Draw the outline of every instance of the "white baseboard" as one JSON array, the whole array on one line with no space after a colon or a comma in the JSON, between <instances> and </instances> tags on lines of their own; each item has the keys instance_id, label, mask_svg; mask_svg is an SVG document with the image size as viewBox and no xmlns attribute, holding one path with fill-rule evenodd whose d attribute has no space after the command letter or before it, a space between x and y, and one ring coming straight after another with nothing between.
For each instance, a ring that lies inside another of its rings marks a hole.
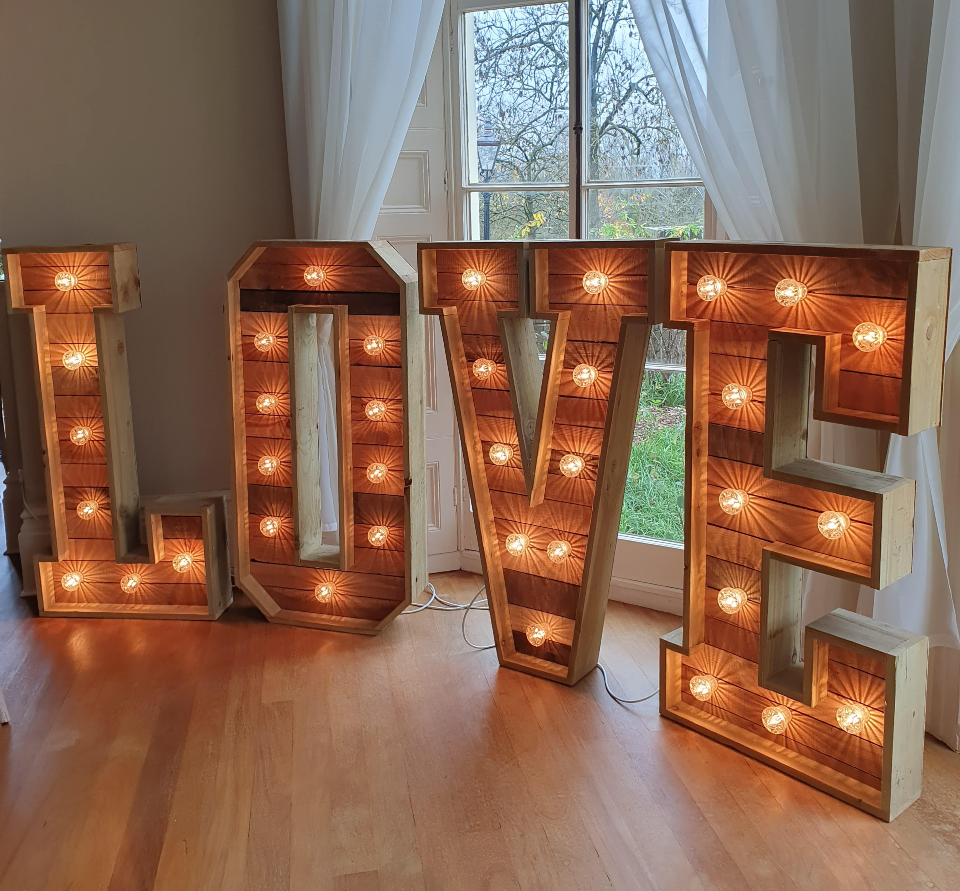
<instances>
[{"instance_id":1,"label":"white baseboard","mask_svg":"<svg viewBox=\"0 0 960 891\"><path fill-rule=\"evenodd\" d=\"M682 589L635 581L630 579L614 577L611 582L608 599L639 606L678 616L682 616ZM482 571L479 553L463 550L459 555L459 569L481 575Z\"/></svg>"},{"instance_id":2,"label":"white baseboard","mask_svg":"<svg viewBox=\"0 0 960 891\"><path fill-rule=\"evenodd\" d=\"M682 589L639 582L634 580L614 577L611 581L608 599L642 607L682 617Z\"/></svg>"}]
</instances>

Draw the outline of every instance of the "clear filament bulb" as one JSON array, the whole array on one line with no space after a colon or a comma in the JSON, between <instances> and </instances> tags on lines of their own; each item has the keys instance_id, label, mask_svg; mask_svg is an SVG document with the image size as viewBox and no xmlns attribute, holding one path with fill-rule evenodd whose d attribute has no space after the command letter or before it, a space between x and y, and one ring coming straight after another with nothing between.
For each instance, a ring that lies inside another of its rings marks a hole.
<instances>
[{"instance_id":1,"label":"clear filament bulb","mask_svg":"<svg viewBox=\"0 0 960 891\"><path fill-rule=\"evenodd\" d=\"M329 582L326 582L316 585L314 592L316 600L323 604L330 603L335 593L335 587L333 583Z\"/></svg>"},{"instance_id":2,"label":"clear filament bulb","mask_svg":"<svg viewBox=\"0 0 960 891\"><path fill-rule=\"evenodd\" d=\"M847 704L841 706L837 709L836 716L837 723L840 728L848 733L855 735L861 734L865 726L868 715L867 711L864 707L854 704Z\"/></svg>"},{"instance_id":3,"label":"clear filament bulb","mask_svg":"<svg viewBox=\"0 0 960 891\"><path fill-rule=\"evenodd\" d=\"M500 466L506 465L514 456L514 451L511 446L503 443L495 443L490 448L488 454L490 459L493 464Z\"/></svg>"},{"instance_id":4,"label":"clear filament bulb","mask_svg":"<svg viewBox=\"0 0 960 891\"><path fill-rule=\"evenodd\" d=\"M64 590L71 592L77 590L82 583L83 579L82 573L76 571L72 572L68 572L61 577L61 585Z\"/></svg>"},{"instance_id":5,"label":"clear filament bulb","mask_svg":"<svg viewBox=\"0 0 960 891\"><path fill-rule=\"evenodd\" d=\"M834 540L838 539L844 535L849 527L850 523L850 518L846 513L839 511L823 511L818 518L818 528L821 534L829 540Z\"/></svg>"},{"instance_id":6,"label":"clear filament bulb","mask_svg":"<svg viewBox=\"0 0 960 891\"><path fill-rule=\"evenodd\" d=\"M721 396L726 407L730 409L739 409L751 401L753 396L752 389L744 385L736 383L729 383L723 388Z\"/></svg>"},{"instance_id":7,"label":"clear filament bulb","mask_svg":"<svg viewBox=\"0 0 960 891\"><path fill-rule=\"evenodd\" d=\"M497 363L492 360L485 358L479 358L474 361L472 368L474 376L479 380L486 380L497 371L498 367Z\"/></svg>"},{"instance_id":8,"label":"clear filament bulb","mask_svg":"<svg viewBox=\"0 0 960 891\"><path fill-rule=\"evenodd\" d=\"M257 350L261 352L267 352L275 346L276 338L272 333L266 332L260 332L254 335L253 341Z\"/></svg>"},{"instance_id":9,"label":"clear filament bulb","mask_svg":"<svg viewBox=\"0 0 960 891\"><path fill-rule=\"evenodd\" d=\"M771 706L766 708L762 711L761 718L763 724L767 731L776 735L780 735L784 733L792 716L790 710L783 706Z\"/></svg>"},{"instance_id":10,"label":"clear filament bulb","mask_svg":"<svg viewBox=\"0 0 960 891\"><path fill-rule=\"evenodd\" d=\"M719 496L719 503L724 512L731 515L735 515L741 512L744 507L749 503L749 494L743 490L727 488L723 490Z\"/></svg>"},{"instance_id":11,"label":"clear filament bulb","mask_svg":"<svg viewBox=\"0 0 960 891\"><path fill-rule=\"evenodd\" d=\"M86 426L74 426L70 432L70 440L76 445L85 445L90 439L92 435L92 429Z\"/></svg>"},{"instance_id":12,"label":"clear filament bulb","mask_svg":"<svg viewBox=\"0 0 960 891\"><path fill-rule=\"evenodd\" d=\"M325 281L327 276L324 270L317 266L310 266L305 269L303 276L305 283L314 287L321 285Z\"/></svg>"},{"instance_id":13,"label":"clear filament bulb","mask_svg":"<svg viewBox=\"0 0 960 891\"><path fill-rule=\"evenodd\" d=\"M689 685L690 692L698 701L706 701L711 698L717 686L717 682L715 678L709 675L698 675L691 678Z\"/></svg>"},{"instance_id":14,"label":"clear filament bulb","mask_svg":"<svg viewBox=\"0 0 960 891\"><path fill-rule=\"evenodd\" d=\"M609 284L609 279L607 275L600 271L592 270L583 275L582 284L585 292L592 294L597 294L604 290Z\"/></svg>"},{"instance_id":15,"label":"clear filament bulb","mask_svg":"<svg viewBox=\"0 0 960 891\"><path fill-rule=\"evenodd\" d=\"M366 416L369 420L378 421L383 419L388 411L385 403L379 400L371 400L365 404L365 412Z\"/></svg>"},{"instance_id":16,"label":"clear filament bulb","mask_svg":"<svg viewBox=\"0 0 960 891\"><path fill-rule=\"evenodd\" d=\"M505 541L506 550L513 556L520 556L528 546L529 540L525 534L517 533L513 533L508 535Z\"/></svg>"},{"instance_id":17,"label":"clear filament bulb","mask_svg":"<svg viewBox=\"0 0 960 891\"><path fill-rule=\"evenodd\" d=\"M375 547L380 547L384 546L388 538L389 532L388 528L384 526L372 526L368 532L368 542Z\"/></svg>"},{"instance_id":18,"label":"clear filament bulb","mask_svg":"<svg viewBox=\"0 0 960 891\"><path fill-rule=\"evenodd\" d=\"M747 594L743 589L734 587L723 587L718 593L718 604L723 611L728 614L734 614L738 612L747 601Z\"/></svg>"},{"instance_id":19,"label":"clear filament bulb","mask_svg":"<svg viewBox=\"0 0 960 891\"><path fill-rule=\"evenodd\" d=\"M853 342L857 349L864 352L871 352L880 348L885 342L888 336L886 329L879 325L867 321L856 326L852 335Z\"/></svg>"},{"instance_id":20,"label":"clear filament bulb","mask_svg":"<svg viewBox=\"0 0 960 891\"><path fill-rule=\"evenodd\" d=\"M567 454L562 457L559 462L559 469L563 475L571 478L579 475L584 468L585 464L583 459L579 456L572 454Z\"/></svg>"},{"instance_id":21,"label":"clear filament bulb","mask_svg":"<svg viewBox=\"0 0 960 891\"><path fill-rule=\"evenodd\" d=\"M365 338L363 346L366 353L372 356L380 355L383 351L385 347L385 339L377 335L371 335Z\"/></svg>"},{"instance_id":22,"label":"clear filament bulb","mask_svg":"<svg viewBox=\"0 0 960 891\"><path fill-rule=\"evenodd\" d=\"M278 397L272 394L261 394L256 401L256 407L259 412L265 414L273 413L276 409L278 405Z\"/></svg>"},{"instance_id":23,"label":"clear filament bulb","mask_svg":"<svg viewBox=\"0 0 960 891\"><path fill-rule=\"evenodd\" d=\"M528 625L525 632L528 642L535 647L541 647L549 638L549 629L546 625L537 623Z\"/></svg>"},{"instance_id":24,"label":"clear filament bulb","mask_svg":"<svg viewBox=\"0 0 960 891\"><path fill-rule=\"evenodd\" d=\"M462 273L461 280L463 287L467 290L476 290L482 286L487 280L486 274L473 268L468 268Z\"/></svg>"},{"instance_id":25,"label":"clear filament bulb","mask_svg":"<svg viewBox=\"0 0 960 891\"><path fill-rule=\"evenodd\" d=\"M261 534L267 537L276 537L280 531L282 524L280 517L265 517L260 522L259 527Z\"/></svg>"},{"instance_id":26,"label":"clear filament bulb","mask_svg":"<svg viewBox=\"0 0 960 891\"><path fill-rule=\"evenodd\" d=\"M775 298L781 305L789 307L794 305L806 297L809 290L806 285L794 279L786 278L779 281L775 287Z\"/></svg>"},{"instance_id":27,"label":"clear filament bulb","mask_svg":"<svg viewBox=\"0 0 960 891\"><path fill-rule=\"evenodd\" d=\"M721 296L726 292L727 288L726 282L721 278L711 275L704 275L698 280L697 287L698 296L703 300L709 302L714 300Z\"/></svg>"},{"instance_id":28,"label":"clear filament bulb","mask_svg":"<svg viewBox=\"0 0 960 891\"><path fill-rule=\"evenodd\" d=\"M63 353L62 360L63 367L69 370L76 370L86 363L86 356L82 351L76 350L68 350Z\"/></svg>"},{"instance_id":29,"label":"clear filament bulb","mask_svg":"<svg viewBox=\"0 0 960 891\"><path fill-rule=\"evenodd\" d=\"M129 594L135 592L141 583L142 579L140 575L136 573L124 574L120 581L120 586L122 591Z\"/></svg>"},{"instance_id":30,"label":"clear filament bulb","mask_svg":"<svg viewBox=\"0 0 960 891\"><path fill-rule=\"evenodd\" d=\"M572 546L569 542L561 540L552 540L547 547L547 555L550 560L557 564L563 563L567 558L572 550Z\"/></svg>"},{"instance_id":31,"label":"clear filament bulb","mask_svg":"<svg viewBox=\"0 0 960 891\"><path fill-rule=\"evenodd\" d=\"M189 553L184 552L175 556L172 560L172 566L175 571L182 573L187 572L191 567L193 563L193 556Z\"/></svg>"},{"instance_id":32,"label":"clear filament bulb","mask_svg":"<svg viewBox=\"0 0 960 891\"><path fill-rule=\"evenodd\" d=\"M54 280L54 284L57 289L61 291L67 291L77 286L78 282L78 277L73 273L65 271L61 271L56 274Z\"/></svg>"},{"instance_id":33,"label":"clear filament bulb","mask_svg":"<svg viewBox=\"0 0 960 891\"><path fill-rule=\"evenodd\" d=\"M90 500L86 500L78 503L76 510L78 517L82 520L88 521L93 519L99 511L99 505L96 501Z\"/></svg>"},{"instance_id":34,"label":"clear filament bulb","mask_svg":"<svg viewBox=\"0 0 960 891\"><path fill-rule=\"evenodd\" d=\"M388 467L382 463L376 462L370 464L366 470L366 476L368 480L373 483L382 483L386 478L388 474Z\"/></svg>"},{"instance_id":35,"label":"clear filament bulb","mask_svg":"<svg viewBox=\"0 0 960 891\"><path fill-rule=\"evenodd\" d=\"M276 472L279 468L281 462L279 458L275 456L262 456L258 462L258 469L262 475L270 475Z\"/></svg>"},{"instance_id":36,"label":"clear filament bulb","mask_svg":"<svg viewBox=\"0 0 960 891\"><path fill-rule=\"evenodd\" d=\"M598 375L598 371L596 367L586 364L579 364L574 369L572 375L574 383L580 387L587 387L592 385L596 380Z\"/></svg>"}]
</instances>

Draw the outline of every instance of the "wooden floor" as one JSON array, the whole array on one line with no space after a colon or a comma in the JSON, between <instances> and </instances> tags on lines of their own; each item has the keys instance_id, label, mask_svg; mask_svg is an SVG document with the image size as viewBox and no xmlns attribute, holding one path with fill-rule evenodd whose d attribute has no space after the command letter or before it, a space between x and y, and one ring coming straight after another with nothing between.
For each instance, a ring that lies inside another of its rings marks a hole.
<instances>
[{"instance_id":1,"label":"wooden floor","mask_svg":"<svg viewBox=\"0 0 960 891\"><path fill-rule=\"evenodd\" d=\"M460 615L429 612L402 618L378 639L270 626L249 606L234 607L217 623L37 619L31 602L20 600L8 561L0 557L0 679L14 722L0 730L0 890L5 891L136 891L150 889L185 891L543 889L778 889L960 889L960 757L928 739L923 800L889 826L657 716L655 701L625 708L608 699L597 672L572 689L498 668L494 653L471 651L460 638ZM628 695L647 693L657 681L657 639L677 618L611 603L602 657ZM467 601L477 588L477 577L457 573L434 577L439 589ZM487 616L474 614L467 624L474 640L490 640Z\"/></svg>"}]
</instances>

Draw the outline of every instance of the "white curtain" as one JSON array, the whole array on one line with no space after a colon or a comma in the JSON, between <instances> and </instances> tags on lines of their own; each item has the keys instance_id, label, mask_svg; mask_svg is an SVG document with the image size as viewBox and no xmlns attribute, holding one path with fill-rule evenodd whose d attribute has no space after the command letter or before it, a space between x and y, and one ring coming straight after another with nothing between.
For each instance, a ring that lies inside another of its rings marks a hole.
<instances>
[{"instance_id":1,"label":"white curtain","mask_svg":"<svg viewBox=\"0 0 960 891\"><path fill-rule=\"evenodd\" d=\"M371 237L421 90L440 25L445 0L278 0L279 23L288 157L296 237L325 240L367 240ZM329 317L319 316L317 330L319 356L321 520L323 532L336 532L338 525L335 377Z\"/></svg>"},{"instance_id":2,"label":"white curtain","mask_svg":"<svg viewBox=\"0 0 960 891\"><path fill-rule=\"evenodd\" d=\"M366 240L370 239L420 93L439 29L444 0L278 0L285 115L295 227L298 238Z\"/></svg>"},{"instance_id":3,"label":"white curtain","mask_svg":"<svg viewBox=\"0 0 960 891\"><path fill-rule=\"evenodd\" d=\"M759 3L746 0L631 0L641 39L669 107L715 205L721 225L731 238L745 240L862 243L864 236L850 5L846 0L807 0L803 3ZM894 436L886 464L888 471L919 479L913 576L877 594L860 592L859 586L820 575L807 577L804 608L805 622L841 605L931 636L933 646L957 647L956 606L946 572L946 539L935 430L906 441ZM930 54L930 66L944 87L933 102L931 72L927 73L919 167L923 176L916 201L917 237L925 244L959 246L956 156L958 91L947 95L959 76L957 35L947 35L947 1L937 12L943 46ZM829 424L813 424L810 437L810 455L832 461L879 470L876 434ZM951 659L939 660L947 670L931 677L930 698L938 707L951 697L956 718L956 670ZM928 723L930 729L956 748L956 720L952 737ZM953 315L950 328L955 342L960 317ZM901 13L909 18L912 7L904 0ZM949 21L956 31L956 10ZM905 103L900 118L910 117ZM898 49L905 40L897 33Z\"/></svg>"}]
</instances>

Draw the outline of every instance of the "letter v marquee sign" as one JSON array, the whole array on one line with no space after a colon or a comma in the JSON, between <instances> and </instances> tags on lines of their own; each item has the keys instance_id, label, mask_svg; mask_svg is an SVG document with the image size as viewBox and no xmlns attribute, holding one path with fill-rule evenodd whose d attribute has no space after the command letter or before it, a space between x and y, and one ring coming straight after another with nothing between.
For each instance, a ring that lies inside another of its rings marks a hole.
<instances>
[{"instance_id":1,"label":"letter v marquee sign","mask_svg":"<svg viewBox=\"0 0 960 891\"><path fill-rule=\"evenodd\" d=\"M501 665L572 685L596 666L650 328L647 294L652 292L659 242L576 242L425 244L419 246L421 310L440 317L455 399L498 655Z\"/></svg>"},{"instance_id":2,"label":"letter v marquee sign","mask_svg":"<svg viewBox=\"0 0 960 891\"><path fill-rule=\"evenodd\" d=\"M669 326L687 330L687 416L683 627L661 639L661 713L808 782L883 819L891 820L920 795L928 639L840 609L802 627L803 570L810 570L880 589L911 572L915 481L815 460L807 456L808 408L813 363L813 416L819 420L908 435L939 424L950 250L671 242L665 248Z\"/></svg>"}]
</instances>

